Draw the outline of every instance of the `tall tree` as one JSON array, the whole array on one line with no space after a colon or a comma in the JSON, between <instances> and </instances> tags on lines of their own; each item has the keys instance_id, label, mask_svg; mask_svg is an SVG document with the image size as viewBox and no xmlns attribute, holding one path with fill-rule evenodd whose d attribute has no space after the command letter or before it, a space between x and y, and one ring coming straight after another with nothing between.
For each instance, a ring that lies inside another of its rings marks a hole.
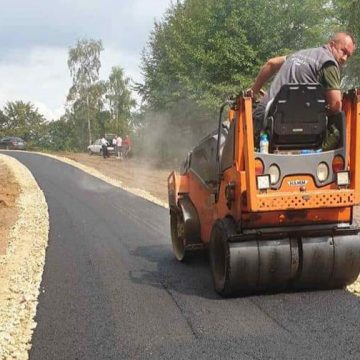
<instances>
[{"instance_id":1,"label":"tall tree","mask_svg":"<svg viewBox=\"0 0 360 360\"><path fill-rule=\"evenodd\" d=\"M97 83L99 79L99 72L101 65L100 54L103 49L101 40L89 40L84 39L78 41L75 47L69 49L68 65L73 82L68 95L68 101L75 103L77 101L77 106L82 105L86 108L86 116L88 132L88 140L90 144L92 141L91 118L95 115L91 113L91 107L94 107L94 103L98 103L98 98L94 99L94 87Z\"/></svg>"},{"instance_id":2,"label":"tall tree","mask_svg":"<svg viewBox=\"0 0 360 360\"><path fill-rule=\"evenodd\" d=\"M8 119L5 115L1 109L0 111L0 136L2 137L6 134L6 130L9 129L9 123Z\"/></svg>"},{"instance_id":3,"label":"tall tree","mask_svg":"<svg viewBox=\"0 0 360 360\"><path fill-rule=\"evenodd\" d=\"M135 100L132 97L130 88L130 84L131 78L125 77L123 69L117 66L112 68L107 85L107 94L106 96L109 102L110 107L113 118L115 121L115 128L117 133L121 133L123 134L128 132L130 124L130 120L131 110L136 104Z\"/></svg>"},{"instance_id":4,"label":"tall tree","mask_svg":"<svg viewBox=\"0 0 360 360\"><path fill-rule=\"evenodd\" d=\"M337 25L336 30L346 30L350 32L354 35L358 43L360 40L360 24L358 19L360 18L360 2L357 0L333 0L334 16L337 20ZM343 70L344 75L342 83L344 89L347 89L360 86L360 56L359 51L356 51L353 57L349 59L349 60L346 66ZM356 46L359 47L359 44Z\"/></svg>"}]
</instances>

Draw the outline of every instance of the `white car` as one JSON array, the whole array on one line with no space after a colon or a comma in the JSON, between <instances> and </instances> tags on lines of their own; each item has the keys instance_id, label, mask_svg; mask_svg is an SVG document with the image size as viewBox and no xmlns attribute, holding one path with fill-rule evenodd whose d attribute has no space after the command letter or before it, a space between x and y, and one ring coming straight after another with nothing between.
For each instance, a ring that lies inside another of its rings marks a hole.
<instances>
[{"instance_id":1,"label":"white car","mask_svg":"<svg viewBox=\"0 0 360 360\"><path fill-rule=\"evenodd\" d=\"M103 152L101 143L101 139L97 139L94 143L88 146L88 152L90 155L94 154L98 154L102 156L102 152ZM108 145L107 147L109 154L114 153L114 148L112 145ZM107 139L108 143L112 144L110 139Z\"/></svg>"}]
</instances>

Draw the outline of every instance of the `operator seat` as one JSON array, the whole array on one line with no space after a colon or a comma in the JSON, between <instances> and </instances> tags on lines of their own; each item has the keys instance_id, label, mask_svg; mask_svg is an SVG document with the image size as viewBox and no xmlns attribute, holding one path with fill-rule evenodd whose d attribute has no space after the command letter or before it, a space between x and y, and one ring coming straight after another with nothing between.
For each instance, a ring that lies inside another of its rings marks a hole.
<instances>
[{"instance_id":1,"label":"operator seat","mask_svg":"<svg viewBox=\"0 0 360 360\"><path fill-rule=\"evenodd\" d=\"M265 112L265 127L270 131L270 149L315 149L320 147L326 134L327 123L326 108L326 103L324 91L320 84L287 84L282 86L279 92L267 108Z\"/></svg>"}]
</instances>

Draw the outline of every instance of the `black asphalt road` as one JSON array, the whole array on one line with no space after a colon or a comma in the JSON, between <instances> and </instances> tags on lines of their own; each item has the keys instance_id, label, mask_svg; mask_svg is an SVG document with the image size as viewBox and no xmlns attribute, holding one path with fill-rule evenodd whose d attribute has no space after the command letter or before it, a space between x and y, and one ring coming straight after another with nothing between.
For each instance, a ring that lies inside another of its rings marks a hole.
<instances>
[{"instance_id":1,"label":"black asphalt road","mask_svg":"<svg viewBox=\"0 0 360 360\"><path fill-rule=\"evenodd\" d=\"M214 293L207 259L205 255L186 264L177 263L171 253L168 210L109 185L66 164L40 155L12 152L11 154L30 169L46 196L50 215L50 234L36 320L38 324L34 332L30 360L83 359L326 359L360 359L360 299L344 290L313 292L272 294L224 300Z\"/></svg>"}]
</instances>

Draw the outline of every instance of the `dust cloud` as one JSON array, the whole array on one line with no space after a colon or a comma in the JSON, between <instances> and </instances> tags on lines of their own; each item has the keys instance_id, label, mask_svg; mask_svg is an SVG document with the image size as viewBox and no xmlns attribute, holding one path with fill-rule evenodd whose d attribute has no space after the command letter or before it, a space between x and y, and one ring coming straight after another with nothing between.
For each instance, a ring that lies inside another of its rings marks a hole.
<instances>
[{"instance_id":1,"label":"dust cloud","mask_svg":"<svg viewBox=\"0 0 360 360\"><path fill-rule=\"evenodd\" d=\"M101 194L105 193L109 191L109 187L106 183L90 181L89 182L88 177L85 173L81 173L77 175L77 179L80 187L84 190L85 190L89 192L94 192L100 194Z\"/></svg>"},{"instance_id":2,"label":"dust cloud","mask_svg":"<svg viewBox=\"0 0 360 360\"><path fill-rule=\"evenodd\" d=\"M135 151L152 162L162 166L171 167L178 170L182 161L184 160L188 152L206 136L217 128L217 114L214 112L204 111L194 105L186 103L179 103L176 107L169 111L155 112L148 112L145 116L143 127L139 129L134 140Z\"/></svg>"}]
</instances>

